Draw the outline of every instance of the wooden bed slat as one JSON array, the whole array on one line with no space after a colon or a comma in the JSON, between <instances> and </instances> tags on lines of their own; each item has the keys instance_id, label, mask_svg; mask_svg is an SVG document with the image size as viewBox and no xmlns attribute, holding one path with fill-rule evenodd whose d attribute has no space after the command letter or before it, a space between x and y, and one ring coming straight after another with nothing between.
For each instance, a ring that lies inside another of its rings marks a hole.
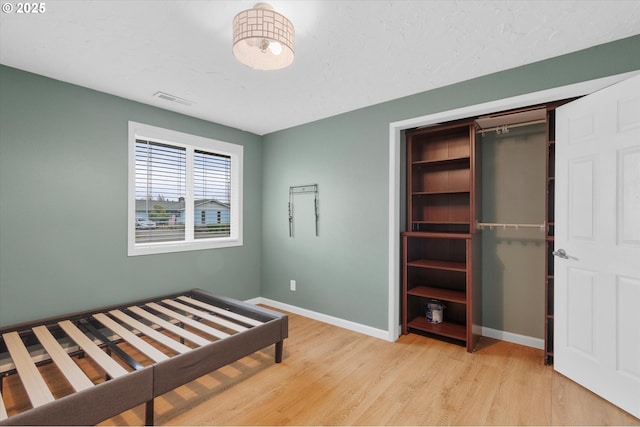
<instances>
[{"instance_id":1,"label":"wooden bed slat","mask_svg":"<svg viewBox=\"0 0 640 427\"><path fill-rule=\"evenodd\" d=\"M120 377L127 374L127 370L125 369L105 353L100 348L69 320L65 320L58 323L59 325L71 339L83 349L87 355L88 355L106 371L108 375L114 378Z\"/></svg>"},{"instance_id":2,"label":"wooden bed slat","mask_svg":"<svg viewBox=\"0 0 640 427\"><path fill-rule=\"evenodd\" d=\"M128 310L143 318L152 322L158 325L166 330L192 342L200 346L204 346L210 343L211 341L183 329L141 308L136 306L130 306Z\"/></svg>"},{"instance_id":3,"label":"wooden bed slat","mask_svg":"<svg viewBox=\"0 0 640 427\"><path fill-rule=\"evenodd\" d=\"M97 313L91 316L118 335L124 340L136 348L150 358L155 362L160 362L169 359L169 357L121 325L103 313Z\"/></svg>"},{"instance_id":4,"label":"wooden bed slat","mask_svg":"<svg viewBox=\"0 0 640 427\"><path fill-rule=\"evenodd\" d=\"M248 328L238 324L229 321L200 310L196 309L192 307L178 302L173 300L165 299L163 302L174 307L209 321L233 330L240 332L247 330Z\"/></svg>"},{"instance_id":5,"label":"wooden bed slat","mask_svg":"<svg viewBox=\"0 0 640 427\"><path fill-rule=\"evenodd\" d=\"M34 333L42 345L56 365L67 379L76 392L92 387L94 384L85 374L62 347L51 333L46 326L37 326L32 329Z\"/></svg>"},{"instance_id":6,"label":"wooden bed slat","mask_svg":"<svg viewBox=\"0 0 640 427\"><path fill-rule=\"evenodd\" d=\"M22 340L17 332L11 332L3 334L3 338L18 373L21 381L34 408L55 400L42 376L33 362L29 353Z\"/></svg>"},{"instance_id":7,"label":"wooden bed slat","mask_svg":"<svg viewBox=\"0 0 640 427\"><path fill-rule=\"evenodd\" d=\"M195 328L210 335L223 339L231 335L216 329L203 324L195 320L188 317L182 315L172 310L162 306L156 303L148 303L147 306L157 311L174 318L179 321Z\"/></svg>"},{"instance_id":8,"label":"wooden bed slat","mask_svg":"<svg viewBox=\"0 0 640 427\"><path fill-rule=\"evenodd\" d=\"M2 395L0 392L0 420L2 420L8 418L8 414L7 413L6 408L3 401Z\"/></svg>"},{"instance_id":9,"label":"wooden bed slat","mask_svg":"<svg viewBox=\"0 0 640 427\"><path fill-rule=\"evenodd\" d=\"M259 321L230 311L225 310L220 308L201 301L196 299L185 296L181 296L177 298L192 304L227 317L234 319L249 325L256 326L262 325L264 322Z\"/></svg>"},{"instance_id":10,"label":"wooden bed slat","mask_svg":"<svg viewBox=\"0 0 640 427\"><path fill-rule=\"evenodd\" d=\"M174 340L167 336L131 317L119 310L113 310L108 313L121 321L138 330L142 333L169 348L179 353L185 353L191 350L190 348L179 342Z\"/></svg>"}]
</instances>

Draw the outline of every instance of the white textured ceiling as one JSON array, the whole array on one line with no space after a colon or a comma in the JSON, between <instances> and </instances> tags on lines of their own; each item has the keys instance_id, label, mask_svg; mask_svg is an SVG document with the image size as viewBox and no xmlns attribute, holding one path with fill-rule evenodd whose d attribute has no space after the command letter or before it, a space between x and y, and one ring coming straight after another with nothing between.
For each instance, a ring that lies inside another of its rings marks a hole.
<instances>
[{"instance_id":1,"label":"white textured ceiling","mask_svg":"<svg viewBox=\"0 0 640 427\"><path fill-rule=\"evenodd\" d=\"M363 107L638 34L640 30L640 1L452 1L270 1L275 9L289 18L296 27L296 57L292 67L277 71L255 71L236 62L231 52L231 20L237 12L252 7L256 1L75 1L46 0L44 14L0 13L0 62L6 65L137 101L256 133L261 135ZM158 90L194 102L191 106L171 103L152 97ZM1 0L16 6L18 1Z\"/></svg>"}]
</instances>

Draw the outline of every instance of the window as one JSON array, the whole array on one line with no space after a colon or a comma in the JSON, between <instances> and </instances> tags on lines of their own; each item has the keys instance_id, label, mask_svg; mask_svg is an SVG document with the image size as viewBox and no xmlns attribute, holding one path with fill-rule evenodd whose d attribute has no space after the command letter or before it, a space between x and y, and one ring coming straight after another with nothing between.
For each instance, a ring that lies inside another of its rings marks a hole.
<instances>
[{"instance_id":1,"label":"window","mask_svg":"<svg viewBox=\"0 0 640 427\"><path fill-rule=\"evenodd\" d=\"M242 246L242 146L173 131L129 121L129 166L128 251L129 256L235 246Z\"/></svg>"}]
</instances>

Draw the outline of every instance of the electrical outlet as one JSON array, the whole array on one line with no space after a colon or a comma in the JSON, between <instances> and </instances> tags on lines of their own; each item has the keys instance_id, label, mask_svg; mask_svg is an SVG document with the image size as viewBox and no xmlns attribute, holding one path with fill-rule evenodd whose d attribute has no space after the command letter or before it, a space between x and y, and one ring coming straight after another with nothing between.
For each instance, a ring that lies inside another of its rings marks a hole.
<instances>
[{"instance_id":1,"label":"electrical outlet","mask_svg":"<svg viewBox=\"0 0 640 427\"><path fill-rule=\"evenodd\" d=\"M294 280L290 280L290 290L292 291L296 291L296 281Z\"/></svg>"}]
</instances>

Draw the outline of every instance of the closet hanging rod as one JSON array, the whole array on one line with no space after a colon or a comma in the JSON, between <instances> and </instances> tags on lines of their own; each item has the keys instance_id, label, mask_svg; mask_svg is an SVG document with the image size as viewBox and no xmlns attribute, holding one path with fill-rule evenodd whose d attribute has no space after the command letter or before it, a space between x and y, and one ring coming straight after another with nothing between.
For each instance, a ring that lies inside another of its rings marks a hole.
<instances>
[{"instance_id":1,"label":"closet hanging rod","mask_svg":"<svg viewBox=\"0 0 640 427\"><path fill-rule=\"evenodd\" d=\"M537 228L541 230L541 231L545 231L546 227L546 223L538 224L521 224L499 223L488 223L480 222L476 221L476 228L482 228L489 227L490 229L497 228L504 228L502 229L511 228L515 228L516 230L520 228Z\"/></svg>"},{"instance_id":2,"label":"closet hanging rod","mask_svg":"<svg viewBox=\"0 0 640 427\"><path fill-rule=\"evenodd\" d=\"M546 119L542 119L538 120L530 121L526 122L509 124L501 125L496 126L487 128L478 128L475 133L481 133L483 134L487 132L496 131L501 131L501 133L507 133L503 131L513 128L531 125L538 124L546 123Z\"/></svg>"}]
</instances>

